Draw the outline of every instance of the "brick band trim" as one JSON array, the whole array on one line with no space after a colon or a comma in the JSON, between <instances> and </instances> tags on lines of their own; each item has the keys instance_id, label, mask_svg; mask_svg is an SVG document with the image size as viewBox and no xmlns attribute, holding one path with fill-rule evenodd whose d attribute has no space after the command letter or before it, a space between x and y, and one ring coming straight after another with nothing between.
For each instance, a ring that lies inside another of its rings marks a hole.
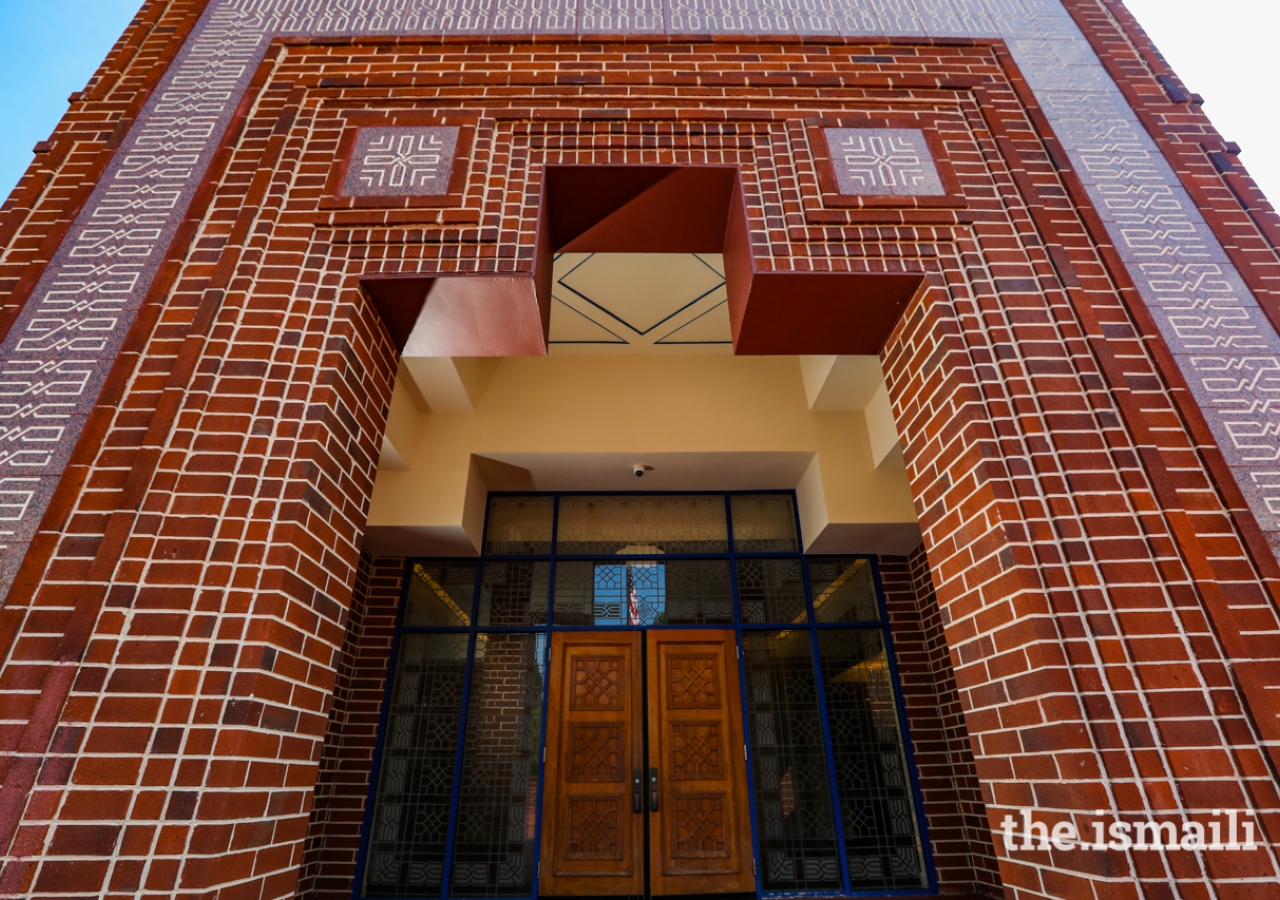
<instances>
[{"instance_id":1,"label":"brick band trim","mask_svg":"<svg viewBox=\"0 0 1280 900\"><path fill-rule=\"evenodd\" d=\"M80 589L73 614L55 654L60 663L43 682L34 713L20 733L19 753L46 754L79 666L107 596L107 589L161 459L161 450L173 428L244 245L244 239L257 213L256 204L245 204L232 227L233 241L217 263L167 380L162 399L151 416L142 444L125 480L118 512L113 513L94 555L87 583ZM127 338L125 349L112 365L93 427L85 430L48 511L42 532L58 532L82 491L85 480L74 473L92 466L118 399L122 396L141 359L141 351L153 331L201 222L212 204L217 183L224 174L257 95L267 81L277 58L271 53L259 67L250 88L241 101L206 177L191 205L191 213L170 246L165 261ZM13 607L26 607L57 546L52 540L34 545L25 559L10 600L0 612L0 659L7 659L26 619L10 613ZM14 769L15 756L0 754L0 847L11 849L27 796L39 769L23 756ZM264 157L257 192L261 200L271 170L284 148L281 136ZM282 132L292 123L291 117L278 123Z\"/></svg>"}]
</instances>

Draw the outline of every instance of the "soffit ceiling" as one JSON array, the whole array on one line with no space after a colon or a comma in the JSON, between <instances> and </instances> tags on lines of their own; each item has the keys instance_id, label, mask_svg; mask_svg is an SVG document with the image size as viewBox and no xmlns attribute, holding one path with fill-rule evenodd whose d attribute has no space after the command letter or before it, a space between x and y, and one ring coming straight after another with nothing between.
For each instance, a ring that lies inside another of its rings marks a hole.
<instances>
[{"instance_id":1,"label":"soffit ceiling","mask_svg":"<svg viewBox=\"0 0 1280 900\"><path fill-rule=\"evenodd\" d=\"M614 253L562 253L555 259L549 339L550 353L732 353L732 341L722 255L716 254Z\"/></svg>"}]
</instances>

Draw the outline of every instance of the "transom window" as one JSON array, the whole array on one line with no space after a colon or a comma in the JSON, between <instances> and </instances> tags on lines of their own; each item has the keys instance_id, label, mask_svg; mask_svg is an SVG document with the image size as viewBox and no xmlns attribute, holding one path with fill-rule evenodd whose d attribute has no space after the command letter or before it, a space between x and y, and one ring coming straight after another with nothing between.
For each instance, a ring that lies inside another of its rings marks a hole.
<instances>
[{"instance_id":1,"label":"transom window","mask_svg":"<svg viewBox=\"0 0 1280 900\"><path fill-rule=\"evenodd\" d=\"M361 895L370 898L484 897L531 898L537 895L549 639L555 630L731 628L738 646L758 893L927 892L933 882L875 558L804 555L792 492L632 495L540 494L490 496L481 558L408 560L358 875Z\"/></svg>"}]
</instances>

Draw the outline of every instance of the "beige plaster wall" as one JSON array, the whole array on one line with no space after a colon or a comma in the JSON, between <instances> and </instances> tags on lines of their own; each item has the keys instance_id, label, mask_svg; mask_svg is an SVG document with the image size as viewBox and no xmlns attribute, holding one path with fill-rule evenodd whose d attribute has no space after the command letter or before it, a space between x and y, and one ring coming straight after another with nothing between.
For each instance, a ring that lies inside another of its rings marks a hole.
<instances>
[{"instance_id":1,"label":"beige plaster wall","mask_svg":"<svg viewBox=\"0 0 1280 900\"><path fill-rule=\"evenodd\" d=\"M388 439L371 506L367 544L377 553L477 553L481 538L485 495L492 490L686 490L797 489L807 547L818 552L907 552L920 542L916 516L901 458L874 447L862 411L812 411L800 358L681 355L612 355L509 358L497 361L482 390L471 394L472 411L437 412L425 407L433 386L398 385L388 429ZM641 479L632 474L637 463L654 467Z\"/></svg>"}]
</instances>

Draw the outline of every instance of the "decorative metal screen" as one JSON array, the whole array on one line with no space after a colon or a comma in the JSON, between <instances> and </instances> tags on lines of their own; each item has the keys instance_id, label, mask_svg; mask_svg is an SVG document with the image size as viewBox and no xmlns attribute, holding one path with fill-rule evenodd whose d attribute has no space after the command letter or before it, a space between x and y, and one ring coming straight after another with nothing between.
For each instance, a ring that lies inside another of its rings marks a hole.
<instances>
[{"instance_id":1,"label":"decorative metal screen","mask_svg":"<svg viewBox=\"0 0 1280 900\"><path fill-rule=\"evenodd\" d=\"M752 746L761 876L766 891L839 890L841 882L821 713L809 629L782 631L748 631L743 636L748 716L747 729Z\"/></svg>"},{"instance_id":2,"label":"decorative metal screen","mask_svg":"<svg viewBox=\"0 0 1280 900\"><path fill-rule=\"evenodd\" d=\"M536 897L538 881L542 758L550 634L560 629L725 628L737 631L760 894L928 890L932 877L874 560L866 557L805 557L792 493L494 496L490 498L482 556L477 560L410 560L361 861L362 896L371 898Z\"/></svg>"},{"instance_id":3,"label":"decorative metal screen","mask_svg":"<svg viewBox=\"0 0 1280 900\"><path fill-rule=\"evenodd\" d=\"M414 633L403 636L387 703L388 707L366 865L365 895L378 898L439 897L441 891L470 636L464 633Z\"/></svg>"},{"instance_id":4,"label":"decorative metal screen","mask_svg":"<svg viewBox=\"0 0 1280 900\"><path fill-rule=\"evenodd\" d=\"M830 745L834 759L850 881L855 890L920 888L928 885L911 782L883 636L877 629L830 629L819 632L818 641L831 733Z\"/></svg>"},{"instance_id":5,"label":"decorative metal screen","mask_svg":"<svg viewBox=\"0 0 1280 900\"><path fill-rule=\"evenodd\" d=\"M751 558L738 560L738 591L743 623L751 624L807 624L807 612L805 584L801 559L795 557L782 559L768 558Z\"/></svg>"},{"instance_id":6,"label":"decorative metal screen","mask_svg":"<svg viewBox=\"0 0 1280 900\"><path fill-rule=\"evenodd\" d=\"M526 896L532 893L534 876L538 759L542 744L541 721L546 637L540 634L503 633L478 635L472 672L457 817L450 895L462 897L497 897Z\"/></svg>"},{"instance_id":7,"label":"decorative metal screen","mask_svg":"<svg viewBox=\"0 0 1280 900\"><path fill-rule=\"evenodd\" d=\"M481 627L514 627L546 624L550 587L550 562L519 559L486 562L483 566L479 600L478 623Z\"/></svg>"}]
</instances>

